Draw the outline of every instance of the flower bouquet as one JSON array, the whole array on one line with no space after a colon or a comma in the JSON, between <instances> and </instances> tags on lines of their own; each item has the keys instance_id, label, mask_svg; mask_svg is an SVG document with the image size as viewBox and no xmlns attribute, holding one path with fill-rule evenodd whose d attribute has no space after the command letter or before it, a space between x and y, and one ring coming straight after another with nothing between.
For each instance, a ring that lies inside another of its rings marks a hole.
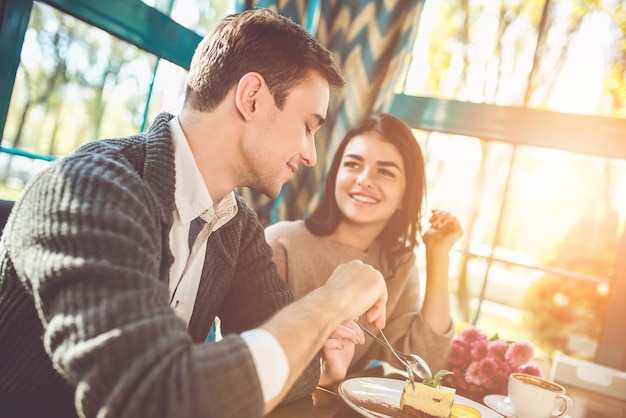
<instances>
[{"instance_id":1,"label":"flower bouquet","mask_svg":"<svg viewBox=\"0 0 626 418\"><path fill-rule=\"evenodd\" d=\"M505 341L499 338L497 334L490 339L473 325L465 328L453 339L446 369L454 373L443 377L442 382L447 386L456 388L459 394L480 401L485 394L507 394L508 379L509 373L518 372L543 377L543 372L537 365L531 362L534 355L534 346L529 342L523 341L517 342Z\"/></svg>"}]
</instances>

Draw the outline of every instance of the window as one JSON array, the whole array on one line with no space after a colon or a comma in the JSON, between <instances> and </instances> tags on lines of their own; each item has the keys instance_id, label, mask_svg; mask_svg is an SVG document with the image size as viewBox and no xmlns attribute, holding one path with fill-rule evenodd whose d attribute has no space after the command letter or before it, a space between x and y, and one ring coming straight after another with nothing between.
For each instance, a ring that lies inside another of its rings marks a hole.
<instances>
[{"instance_id":1,"label":"window","mask_svg":"<svg viewBox=\"0 0 626 418\"><path fill-rule=\"evenodd\" d=\"M626 138L625 50L626 14L624 1L553 1L428 0L424 4L415 45L401 88L390 110L413 126L427 158L428 208L446 209L460 217L466 234L455 252L451 271L458 318L511 338L530 338L547 351L555 350L590 358L606 352L623 353L615 362L626 371L626 342L617 328L618 306L626 306L626 282L626 239L624 235L626 212ZM143 131L159 111L177 112L181 104L187 65L199 40L223 15L234 11L234 0L110 0L103 2L84 0L7 0L0 19L14 30L0 32L0 83L11 88L0 90L0 199L14 200L27 180L50 160L68 153L86 141ZM569 326L565 329L550 329L551 317Z\"/></svg>"},{"instance_id":2,"label":"window","mask_svg":"<svg viewBox=\"0 0 626 418\"><path fill-rule=\"evenodd\" d=\"M145 3L170 16L173 20L187 28L203 36L207 34L209 30L217 24L220 19L227 15L235 12L235 6L234 1L230 1L178 0L141 0Z\"/></svg>"},{"instance_id":3,"label":"window","mask_svg":"<svg viewBox=\"0 0 626 418\"><path fill-rule=\"evenodd\" d=\"M594 358L605 315L621 237L626 219L626 161L550 149L516 145L461 136L416 131L427 162L427 209L444 209L456 214L464 226L465 235L455 254L451 268L451 280L458 318L475 323L485 330L509 339L529 339L547 352L558 350L577 357Z\"/></svg>"},{"instance_id":4,"label":"window","mask_svg":"<svg viewBox=\"0 0 626 418\"><path fill-rule=\"evenodd\" d=\"M116 0L102 3L86 1L80 8L67 0L32 2L28 0L13 0L8 5L3 20L22 21L23 40L21 49L5 50L8 60L16 63L15 75L5 83L14 87L1 95L7 103L6 119L2 119L2 151L0 155L0 199L15 200L25 183L39 170L57 157L68 154L82 144L96 139L123 136L145 130L160 111L178 112L182 104L187 65L201 36L209 30L226 14L234 11L234 0L203 2L191 0L145 2Z\"/></svg>"},{"instance_id":5,"label":"window","mask_svg":"<svg viewBox=\"0 0 626 418\"><path fill-rule=\"evenodd\" d=\"M548 355L555 351L594 360L603 347L625 343L617 339L605 339L608 319L620 314L608 308L619 295L610 292L626 279L618 275L626 217L626 154L622 139L626 131L623 95L624 2L577 2L570 0L538 2L492 2L484 0L457 2L430 0L425 3L407 75L391 111L411 123L423 149L427 165L427 210L438 208L455 213L464 226L465 234L454 255L451 276L457 319L473 323L484 330L511 339L529 339ZM626 358L607 365L625 369Z\"/></svg>"}]
</instances>

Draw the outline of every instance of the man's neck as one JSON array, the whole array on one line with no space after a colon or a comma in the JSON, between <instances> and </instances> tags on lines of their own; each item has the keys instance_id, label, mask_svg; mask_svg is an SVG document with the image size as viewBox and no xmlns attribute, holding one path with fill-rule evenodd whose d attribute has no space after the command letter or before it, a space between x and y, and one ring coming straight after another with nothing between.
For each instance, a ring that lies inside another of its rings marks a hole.
<instances>
[{"instance_id":1,"label":"man's neck","mask_svg":"<svg viewBox=\"0 0 626 418\"><path fill-rule=\"evenodd\" d=\"M200 112L196 110L184 109L179 116L180 123L187 140L195 161L202 176L206 186L214 200L218 201L231 192L237 185L236 170L233 169L239 164L238 143L239 136L237 118L222 105L211 112Z\"/></svg>"}]
</instances>

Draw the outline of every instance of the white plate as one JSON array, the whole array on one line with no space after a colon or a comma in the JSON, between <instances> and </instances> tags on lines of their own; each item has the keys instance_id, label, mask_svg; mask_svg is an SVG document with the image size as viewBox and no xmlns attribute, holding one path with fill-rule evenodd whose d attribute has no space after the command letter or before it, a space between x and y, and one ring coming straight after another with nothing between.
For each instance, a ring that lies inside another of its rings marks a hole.
<instances>
[{"instance_id":1,"label":"white plate","mask_svg":"<svg viewBox=\"0 0 626 418\"><path fill-rule=\"evenodd\" d=\"M367 403L374 403L392 408L399 409L399 404L404 384L402 380L374 377L352 378L339 384L338 393L347 405L362 415L369 418L393 418L392 416L372 410L367 407ZM486 407L478 403L459 395L455 395L454 403L470 406L481 412L483 418L502 418L501 415ZM361 401L364 403L355 402L355 400Z\"/></svg>"},{"instance_id":2,"label":"white plate","mask_svg":"<svg viewBox=\"0 0 626 418\"><path fill-rule=\"evenodd\" d=\"M501 414L507 418L516 418L513 408L507 396L503 395L495 394L485 396L483 400L486 405ZM569 418L569 415L565 415L561 418Z\"/></svg>"}]
</instances>

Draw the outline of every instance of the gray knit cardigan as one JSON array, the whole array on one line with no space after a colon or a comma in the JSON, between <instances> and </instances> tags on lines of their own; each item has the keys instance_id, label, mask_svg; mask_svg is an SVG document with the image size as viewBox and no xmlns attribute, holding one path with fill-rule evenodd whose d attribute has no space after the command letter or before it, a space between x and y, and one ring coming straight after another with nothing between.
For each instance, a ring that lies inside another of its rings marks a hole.
<instances>
[{"instance_id":1,"label":"gray knit cardigan","mask_svg":"<svg viewBox=\"0 0 626 418\"><path fill-rule=\"evenodd\" d=\"M168 121L174 116L163 113L158 116L149 132L126 138L91 142L42 171L27 186L11 214L0 243L0 408L3 416L189 417L262 417L262 393L250 353L238 333L257 326L294 299L291 292L278 274L256 215L238 195L238 215L210 236L198 294L189 327L175 315L168 302L168 273L173 260L168 241L174 207L175 167ZM288 396L288 400L311 394L319 377L319 358L315 358ZM216 315L220 317L224 339L218 343L202 344Z\"/></svg>"}]
</instances>

